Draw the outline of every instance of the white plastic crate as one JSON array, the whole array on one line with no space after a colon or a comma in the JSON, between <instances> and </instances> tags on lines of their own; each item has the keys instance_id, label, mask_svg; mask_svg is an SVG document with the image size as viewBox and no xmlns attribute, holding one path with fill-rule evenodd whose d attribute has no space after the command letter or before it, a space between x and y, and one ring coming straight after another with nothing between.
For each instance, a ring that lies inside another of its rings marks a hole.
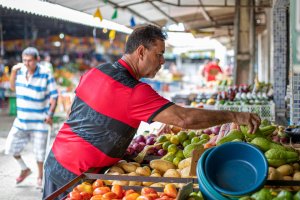
<instances>
[{"instance_id":1,"label":"white plastic crate","mask_svg":"<svg viewBox=\"0 0 300 200\"><path fill-rule=\"evenodd\" d=\"M215 109L218 110L226 110L240 112L248 112L255 113L259 115L261 119L266 119L272 122L276 121L275 120L275 105L273 102L269 102L269 104L265 105L219 105L215 105Z\"/></svg>"}]
</instances>

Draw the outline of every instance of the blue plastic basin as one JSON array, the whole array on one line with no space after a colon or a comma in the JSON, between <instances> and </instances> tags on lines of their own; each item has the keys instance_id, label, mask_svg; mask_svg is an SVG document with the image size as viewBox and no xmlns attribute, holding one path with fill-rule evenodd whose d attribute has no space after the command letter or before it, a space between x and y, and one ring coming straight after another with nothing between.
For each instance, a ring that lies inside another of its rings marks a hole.
<instances>
[{"instance_id":1,"label":"blue plastic basin","mask_svg":"<svg viewBox=\"0 0 300 200\"><path fill-rule=\"evenodd\" d=\"M196 173L198 178L199 188L205 200L227 200L229 199L223 196L211 186L211 184L207 181L205 176L204 169L205 162L207 155L211 152L212 148L207 150L202 154L202 155L199 160L198 160Z\"/></svg>"},{"instance_id":2,"label":"blue plastic basin","mask_svg":"<svg viewBox=\"0 0 300 200\"><path fill-rule=\"evenodd\" d=\"M206 158L204 168L205 176L207 180L215 189L221 193L226 196L236 197L250 194L260 189L264 184L267 178L268 172L268 164L266 159L263 153L259 149L252 145L244 142L230 142L214 148L209 153Z\"/></svg>"}]
</instances>

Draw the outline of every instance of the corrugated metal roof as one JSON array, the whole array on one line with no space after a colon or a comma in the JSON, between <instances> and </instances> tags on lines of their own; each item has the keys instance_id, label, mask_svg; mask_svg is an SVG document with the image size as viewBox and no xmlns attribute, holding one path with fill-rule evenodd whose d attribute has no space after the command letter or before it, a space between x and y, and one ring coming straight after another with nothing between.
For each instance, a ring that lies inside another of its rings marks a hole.
<instances>
[{"instance_id":1,"label":"corrugated metal roof","mask_svg":"<svg viewBox=\"0 0 300 200\"><path fill-rule=\"evenodd\" d=\"M0 0L0 5L5 8L13 9L28 13L52 18L59 19L75 23L83 24L89 26L101 28L106 28L112 30L114 30L128 34L132 32L132 29L120 24L104 19L100 23L100 20L94 17L90 14L85 13L62 6L55 4L50 3L36 0Z\"/></svg>"}]
</instances>

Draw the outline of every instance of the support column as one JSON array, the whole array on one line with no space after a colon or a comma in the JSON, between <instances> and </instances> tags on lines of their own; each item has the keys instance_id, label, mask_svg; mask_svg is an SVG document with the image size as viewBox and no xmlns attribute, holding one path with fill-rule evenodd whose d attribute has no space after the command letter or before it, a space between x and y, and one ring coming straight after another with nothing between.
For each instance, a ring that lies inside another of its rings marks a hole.
<instances>
[{"instance_id":1,"label":"support column","mask_svg":"<svg viewBox=\"0 0 300 200\"><path fill-rule=\"evenodd\" d=\"M290 27L291 33L290 31L291 58L290 73L291 80L289 83L291 92L290 97L290 123L294 125L299 125L300 123L300 45L300 21L299 23L300 15L300 4L299 0L291 0L291 5L289 6L290 10Z\"/></svg>"},{"instance_id":2,"label":"support column","mask_svg":"<svg viewBox=\"0 0 300 200\"><path fill-rule=\"evenodd\" d=\"M286 105L285 101L287 81L288 59L288 50L289 46L288 41L288 24L289 24L287 15L289 0L278 0L274 2L273 11L273 56L274 78L274 100L276 107L276 111L277 117L284 117L285 115Z\"/></svg>"},{"instance_id":3,"label":"support column","mask_svg":"<svg viewBox=\"0 0 300 200\"><path fill-rule=\"evenodd\" d=\"M234 72L235 78L234 82L237 84L246 84L244 83L251 84L254 80L254 75L255 53L255 19L254 4L254 0L236 0L236 4L235 11L236 9L235 22L235 33L234 31L235 37L235 62Z\"/></svg>"}]
</instances>

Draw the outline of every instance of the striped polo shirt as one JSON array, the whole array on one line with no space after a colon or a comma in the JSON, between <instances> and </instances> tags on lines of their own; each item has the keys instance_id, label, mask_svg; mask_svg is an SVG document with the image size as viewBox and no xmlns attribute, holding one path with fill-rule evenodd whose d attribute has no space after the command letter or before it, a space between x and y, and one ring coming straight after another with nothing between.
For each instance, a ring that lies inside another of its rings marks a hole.
<instances>
[{"instance_id":1,"label":"striped polo shirt","mask_svg":"<svg viewBox=\"0 0 300 200\"><path fill-rule=\"evenodd\" d=\"M92 69L82 76L79 84L76 90L76 96L72 105L71 112L68 119L64 124L58 133L46 162L45 167L46 176L49 176L54 183L61 186L68 182L76 175L78 175L92 167L103 167L112 165L121 159L134 136L141 121L151 123L153 119L158 113L174 104L162 97L147 84L136 79L131 68L121 59L113 64L105 64Z\"/></svg>"},{"instance_id":2,"label":"striped polo shirt","mask_svg":"<svg viewBox=\"0 0 300 200\"><path fill-rule=\"evenodd\" d=\"M20 70L18 70L16 78L16 96L17 116L13 124L13 126L21 130L30 131L48 132L48 125L44 121L47 115L48 110L50 105L49 102L50 97L57 98L58 94L55 81L50 70L37 64L36 69L32 77L27 80L26 77L27 69L24 63Z\"/></svg>"}]
</instances>

